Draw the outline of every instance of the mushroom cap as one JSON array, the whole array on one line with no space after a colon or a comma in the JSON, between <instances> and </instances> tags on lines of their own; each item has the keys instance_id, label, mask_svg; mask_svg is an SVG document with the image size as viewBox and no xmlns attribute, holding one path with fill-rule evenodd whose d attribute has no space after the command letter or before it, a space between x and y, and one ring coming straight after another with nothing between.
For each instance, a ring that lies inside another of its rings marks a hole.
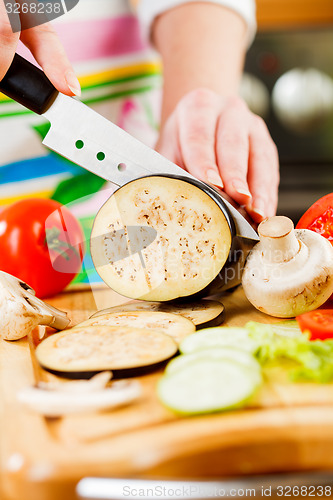
<instances>
[{"instance_id":1,"label":"mushroom cap","mask_svg":"<svg viewBox=\"0 0 333 500\"><path fill-rule=\"evenodd\" d=\"M26 336L36 325L49 325L57 329L62 329L68 326L70 320L67 318L67 314L45 303L36 297L33 289L28 285L10 274L0 271L0 338L7 340L17 340Z\"/></svg>"},{"instance_id":2,"label":"mushroom cap","mask_svg":"<svg viewBox=\"0 0 333 500\"><path fill-rule=\"evenodd\" d=\"M252 250L247 260L242 279L243 288L248 299L256 308L267 314L278 317L292 317L317 308L327 300L333 292L333 248L329 241L319 234L309 230L294 230L295 235L300 244L300 248L297 254L292 258L283 262L269 262L264 258L265 252L265 241L260 241Z\"/></svg>"},{"instance_id":3,"label":"mushroom cap","mask_svg":"<svg viewBox=\"0 0 333 500\"><path fill-rule=\"evenodd\" d=\"M26 290L19 285L20 281L7 273L1 272L0 277L0 337L6 340L17 340L27 335L33 328L39 324L43 315L25 299Z\"/></svg>"}]
</instances>

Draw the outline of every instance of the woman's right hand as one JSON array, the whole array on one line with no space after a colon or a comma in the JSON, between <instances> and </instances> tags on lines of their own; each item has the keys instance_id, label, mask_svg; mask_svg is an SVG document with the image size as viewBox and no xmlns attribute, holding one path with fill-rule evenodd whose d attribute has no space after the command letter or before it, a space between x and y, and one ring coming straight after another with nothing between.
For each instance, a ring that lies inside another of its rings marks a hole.
<instances>
[{"instance_id":1,"label":"woman's right hand","mask_svg":"<svg viewBox=\"0 0 333 500\"><path fill-rule=\"evenodd\" d=\"M17 46L19 39L23 42L31 52L34 57L58 91L68 95L80 95L81 91L79 82L69 61L62 45L51 25L47 23L25 30L21 32L13 33L5 7L5 3L0 0L0 82L6 74L12 62Z\"/></svg>"}]
</instances>

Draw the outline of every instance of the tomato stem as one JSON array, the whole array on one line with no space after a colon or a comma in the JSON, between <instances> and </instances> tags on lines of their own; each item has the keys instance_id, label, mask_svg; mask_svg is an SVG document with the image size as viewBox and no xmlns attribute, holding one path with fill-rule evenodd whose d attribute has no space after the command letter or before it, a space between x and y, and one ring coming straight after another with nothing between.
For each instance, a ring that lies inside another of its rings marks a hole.
<instances>
[{"instance_id":1,"label":"tomato stem","mask_svg":"<svg viewBox=\"0 0 333 500\"><path fill-rule=\"evenodd\" d=\"M76 248L69 243L65 241L60 240L59 237L62 231L57 227L55 226L51 228L46 228L45 232L46 234L45 243L49 249L58 252L60 256L64 257L68 261L70 260L70 256L65 252L69 249L73 251L78 258L80 258L79 253Z\"/></svg>"}]
</instances>

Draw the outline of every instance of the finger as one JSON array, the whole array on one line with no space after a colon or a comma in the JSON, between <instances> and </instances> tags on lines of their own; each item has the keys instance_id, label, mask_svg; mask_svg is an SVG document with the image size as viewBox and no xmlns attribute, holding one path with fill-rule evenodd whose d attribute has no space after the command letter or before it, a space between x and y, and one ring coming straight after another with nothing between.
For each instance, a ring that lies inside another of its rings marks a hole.
<instances>
[{"instance_id":1,"label":"finger","mask_svg":"<svg viewBox=\"0 0 333 500\"><path fill-rule=\"evenodd\" d=\"M223 184L221 179L216 161L215 149L216 131L217 122L221 104L220 98L214 93L207 89L197 89L188 94L181 102L176 110L178 129L179 144L183 162L187 170L196 177L222 188Z\"/></svg>"},{"instance_id":2,"label":"finger","mask_svg":"<svg viewBox=\"0 0 333 500\"><path fill-rule=\"evenodd\" d=\"M2 80L9 68L12 62L16 49L20 34L21 33L13 33L11 25L6 11L4 2L0 2L0 80ZM19 16L18 21L19 23Z\"/></svg>"},{"instance_id":3,"label":"finger","mask_svg":"<svg viewBox=\"0 0 333 500\"><path fill-rule=\"evenodd\" d=\"M277 149L271 138L265 123L259 116L253 116L253 127L251 128L250 139L249 173L248 178L250 189L253 197L251 203L246 208L248 212L256 222L260 222L265 218L275 215L277 207L278 197L279 173L279 163Z\"/></svg>"},{"instance_id":4,"label":"finger","mask_svg":"<svg viewBox=\"0 0 333 500\"><path fill-rule=\"evenodd\" d=\"M157 151L165 157L185 170L185 165L184 165L180 151L178 125L175 113L173 113L166 122L163 128L160 132L159 138L155 146L155 150Z\"/></svg>"},{"instance_id":5,"label":"finger","mask_svg":"<svg viewBox=\"0 0 333 500\"><path fill-rule=\"evenodd\" d=\"M64 49L56 33L53 29L50 24L46 23L37 27L31 28L23 31L21 35L21 39L25 45L29 48L38 63L43 69L46 74L55 87L61 92L68 95L74 95L81 96L81 91L80 84L68 59Z\"/></svg>"},{"instance_id":6,"label":"finger","mask_svg":"<svg viewBox=\"0 0 333 500\"><path fill-rule=\"evenodd\" d=\"M223 113L220 117L217 130L216 151L219 170L224 183L226 193L241 205L248 204L251 199L251 193L247 181L249 149L249 112L245 104L241 101L237 99L230 102Z\"/></svg>"}]
</instances>

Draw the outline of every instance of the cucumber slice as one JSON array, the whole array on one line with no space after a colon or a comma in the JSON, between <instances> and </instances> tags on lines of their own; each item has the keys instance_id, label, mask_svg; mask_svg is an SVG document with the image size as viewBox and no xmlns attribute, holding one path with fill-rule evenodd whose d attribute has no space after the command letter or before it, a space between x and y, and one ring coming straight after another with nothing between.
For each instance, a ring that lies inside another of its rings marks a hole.
<instances>
[{"instance_id":1,"label":"cucumber slice","mask_svg":"<svg viewBox=\"0 0 333 500\"><path fill-rule=\"evenodd\" d=\"M90 319L78 325L74 328L85 326L97 326L101 325L106 326L119 326L130 327L134 329L151 329L157 331L161 331L170 336L178 343L179 343L188 335L195 332L195 325L189 320L179 315L161 312L135 311L131 312L127 312L109 313L96 317Z\"/></svg>"},{"instance_id":2,"label":"cucumber slice","mask_svg":"<svg viewBox=\"0 0 333 500\"><path fill-rule=\"evenodd\" d=\"M187 366L195 361L202 359L209 360L222 360L226 359L235 361L251 369L255 373L256 370L261 377L261 366L257 360L255 359L253 355L246 351L227 346L225 347L218 347L203 349L199 351L196 351L190 354L181 355L176 357L169 362L164 373L167 375L171 374Z\"/></svg>"},{"instance_id":3,"label":"cucumber slice","mask_svg":"<svg viewBox=\"0 0 333 500\"><path fill-rule=\"evenodd\" d=\"M259 387L258 374L242 364L229 360L197 359L183 368L163 377L158 384L157 391L159 399L163 404L177 413L186 414L196 414L209 413L244 406L249 399Z\"/></svg>"},{"instance_id":4,"label":"cucumber slice","mask_svg":"<svg viewBox=\"0 0 333 500\"><path fill-rule=\"evenodd\" d=\"M254 353L258 347L258 342L250 338L249 333L245 328L231 327L216 327L202 330L194 335L183 340L179 347L180 351L184 354L191 353L203 349L215 347L223 347L228 346L242 349L249 352Z\"/></svg>"},{"instance_id":5,"label":"cucumber slice","mask_svg":"<svg viewBox=\"0 0 333 500\"><path fill-rule=\"evenodd\" d=\"M69 378L89 378L98 372L111 370L114 378L140 375L161 366L161 363L170 358L177 352L177 345L171 337L161 332L145 329L136 329L125 327L89 326L82 326L67 330L49 337L41 342L36 349L36 356L39 363L43 368L52 373Z\"/></svg>"},{"instance_id":6,"label":"cucumber slice","mask_svg":"<svg viewBox=\"0 0 333 500\"><path fill-rule=\"evenodd\" d=\"M166 301L192 295L202 291L217 277L227 261L232 244L230 221L220 205L208 194L210 190L196 185L185 178L174 178L163 176L149 176L134 180L119 188L102 207L95 218L91 238L91 255L97 271L106 284L120 294L129 298L158 301Z\"/></svg>"},{"instance_id":7,"label":"cucumber slice","mask_svg":"<svg viewBox=\"0 0 333 500\"><path fill-rule=\"evenodd\" d=\"M216 326L218 326L223 322L224 316L224 307L222 303L217 301L204 299L199 301L186 303L176 301L167 303L151 302L147 301L141 302L132 302L98 311L90 317L93 318L109 313L137 311L152 311L166 312L174 314L178 314L190 320L199 329Z\"/></svg>"}]
</instances>

